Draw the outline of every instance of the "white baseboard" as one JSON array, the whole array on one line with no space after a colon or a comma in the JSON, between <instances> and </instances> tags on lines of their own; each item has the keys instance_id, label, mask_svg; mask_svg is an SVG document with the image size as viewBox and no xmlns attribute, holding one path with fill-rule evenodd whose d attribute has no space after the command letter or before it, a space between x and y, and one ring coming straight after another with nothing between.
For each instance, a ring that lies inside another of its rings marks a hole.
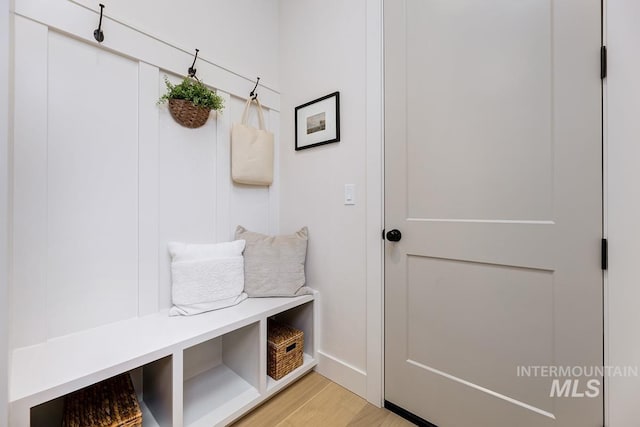
<instances>
[{"instance_id":1,"label":"white baseboard","mask_svg":"<svg viewBox=\"0 0 640 427\"><path fill-rule=\"evenodd\" d=\"M349 390L367 400L367 375L364 371L352 366L347 363L319 350L318 353L318 361L317 372L334 382Z\"/></svg>"}]
</instances>

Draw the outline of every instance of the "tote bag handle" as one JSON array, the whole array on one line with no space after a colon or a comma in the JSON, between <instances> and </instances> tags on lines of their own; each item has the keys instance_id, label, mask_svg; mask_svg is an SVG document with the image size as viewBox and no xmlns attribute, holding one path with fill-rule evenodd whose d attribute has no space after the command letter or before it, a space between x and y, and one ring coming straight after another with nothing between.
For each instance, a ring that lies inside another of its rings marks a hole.
<instances>
[{"instance_id":1,"label":"tote bag handle","mask_svg":"<svg viewBox=\"0 0 640 427\"><path fill-rule=\"evenodd\" d=\"M259 129L266 130L265 128L263 112L260 102L257 98L250 97L246 102L245 107L241 120L241 124L247 124L249 112L252 101L256 101L258 113L259 125Z\"/></svg>"}]
</instances>

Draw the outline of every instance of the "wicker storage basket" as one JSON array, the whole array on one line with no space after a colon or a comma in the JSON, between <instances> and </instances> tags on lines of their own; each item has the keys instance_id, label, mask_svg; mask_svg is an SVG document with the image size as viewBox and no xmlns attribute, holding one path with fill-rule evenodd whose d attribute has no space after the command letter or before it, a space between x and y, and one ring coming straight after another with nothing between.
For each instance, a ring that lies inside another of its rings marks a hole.
<instances>
[{"instance_id":1,"label":"wicker storage basket","mask_svg":"<svg viewBox=\"0 0 640 427\"><path fill-rule=\"evenodd\" d=\"M169 110L174 120L183 126L190 128L197 128L203 126L208 119L211 109L194 105L191 101L179 99L169 99Z\"/></svg>"},{"instance_id":2,"label":"wicker storage basket","mask_svg":"<svg viewBox=\"0 0 640 427\"><path fill-rule=\"evenodd\" d=\"M142 427L142 413L129 374L125 373L106 380L65 396L64 403L63 427Z\"/></svg>"},{"instance_id":3,"label":"wicker storage basket","mask_svg":"<svg viewBox=\"0 0 640 427\"><path fill-rule=\"evenodd\" d=\"M267 354L267 374L275 380L280 379L295 369L303 364L303 359L304 337L303 331L276 322L276 321L269 319L268 325Z\"/></svg>"}]
</instances>

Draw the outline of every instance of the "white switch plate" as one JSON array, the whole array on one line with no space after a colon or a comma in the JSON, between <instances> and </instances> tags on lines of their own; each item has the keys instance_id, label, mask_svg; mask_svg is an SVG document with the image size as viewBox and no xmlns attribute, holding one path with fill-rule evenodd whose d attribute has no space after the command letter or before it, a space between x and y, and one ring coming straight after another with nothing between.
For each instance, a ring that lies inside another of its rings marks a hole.
<instances>
[{"instance_id":1,"label":"white switch plate","mask_svg":"<svg viewBox=\"0 0 640 427\"><path fill-rule=\"evenodd\" d=\"M344 204L347 205L355 205L355 184L345 184L344 189Z\"/></svg>"}]
</instances>

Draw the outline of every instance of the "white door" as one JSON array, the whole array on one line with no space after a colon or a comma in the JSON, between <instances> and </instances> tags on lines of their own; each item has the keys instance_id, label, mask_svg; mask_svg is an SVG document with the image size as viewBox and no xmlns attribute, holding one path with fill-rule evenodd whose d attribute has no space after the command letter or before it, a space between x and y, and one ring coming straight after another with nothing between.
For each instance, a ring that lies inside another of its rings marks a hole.
<instances>
[{"instance_id":1,"label":"white door","mask_svg":"<svg viewBox=\"0 0 640 427\"><path fill-rule=\"evenodd\" d=\"M441 427L594 427L603 425L602 380L597 371L586 378L573 368L567 378L554 376L553 368L579 367L588 375L603 363L601 240L602 220L601 87L599 62L601 17L600 0L386 0L385 5L385 230L398 229L403 234L399 242L386 241L385 314L385 400Z\"/></svg>"}]
</instances>

